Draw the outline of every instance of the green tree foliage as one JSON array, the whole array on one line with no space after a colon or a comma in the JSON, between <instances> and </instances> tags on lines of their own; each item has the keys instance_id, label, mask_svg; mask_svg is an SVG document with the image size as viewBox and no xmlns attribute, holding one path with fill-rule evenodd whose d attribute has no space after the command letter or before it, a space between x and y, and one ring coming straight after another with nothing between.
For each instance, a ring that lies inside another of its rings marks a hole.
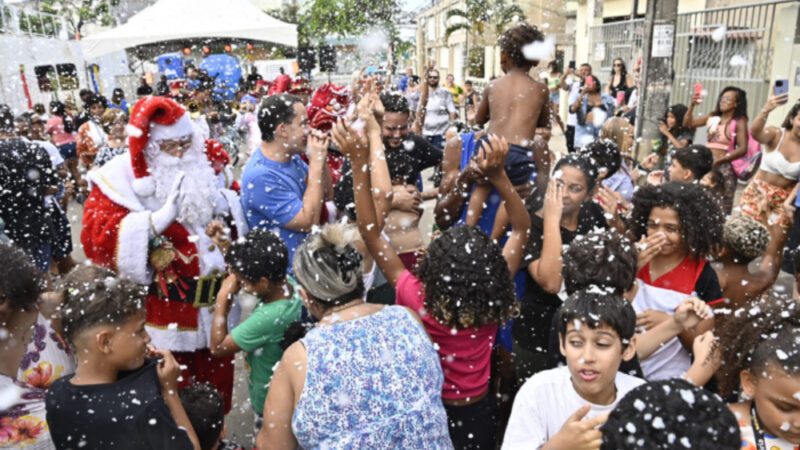
<instances>
[{"instance_id":1,"label":"green tree foliage","mask_svg":"<svg viewBox=\"0 0 800 450\"><path fill-rule=\"evenodd\" d=\"M377 27L385 29L391 37L395 33L395 20L401 11L397 0L315 0L308 3L308 8L301 14L301 19L304 24L305 34L310 40L320 42L329 37L350 37L359 35L368 29Z\"/></svg>"},{"instance_id":2,"label":"green tree foliage","mask_svg":"<svg viewBox=\"0 0 800 450\"><path fill-rule=\"evenodd\" d=\"M120 0L40 0L35 3L38 10L45 13L53 14L65 17L69 25L71 34L80 33L82 26L87 23L94 23L104 26L112 26L116 24L116 19L113 14L113 9L120 4Z\"/></svg>"},{"instance_id":3,"label":"green tree foliage","mask_svg":"<svg viewBox=\"0 0 800 450\"><path fill-rule=\"evenodd\" d=\"M446 27L445 34L446 41L459 30L464 30L467 34L464 49L464 56L468 63L465 68L472 76L483 77L483 52L474 52L469 48L470 40L481 46L486 46L486 32L490 30L494 32L495 39L511 24L516 21L525 20L524 11L512 0L466 0L463 7L449 9L446 14L447 20L452 23ZM482 65L478 69L478 64Z\"/></svg>"}]
</instances>

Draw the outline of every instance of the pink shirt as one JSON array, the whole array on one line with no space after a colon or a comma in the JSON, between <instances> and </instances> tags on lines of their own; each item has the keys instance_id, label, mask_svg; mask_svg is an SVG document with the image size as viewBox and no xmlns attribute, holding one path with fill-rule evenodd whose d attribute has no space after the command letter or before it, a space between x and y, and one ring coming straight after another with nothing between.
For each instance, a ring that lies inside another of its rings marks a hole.
<instances>
[{"instance_id":1,"label":"pink shirt","mask_svg":"<svg viewBox=\"0 0 800 450\"><path fill-rule=\"evenodd\" d=\"M412 273L406 270L400 276L396 285L396 304L409 307L420 315L427 331L437 346L444 374L442 399L451 400L473 398L485 392L489 383L492 350L498 329L498 325L488 325L483 327L458 330L443 325L425 313L425 297L423 285Z\"/></svg>"},{"instance_id":2,"label":"pink shirt","mask_svg":"<svg viewBox=\"0 0 800 450\"><path fill-rule=\"evenodd\" d=\"M46 132L52 136L53 143L57 146L72 143L76 141L75 135L72 133L65 133L63 118L59 116L54 115L46 122Z\"/></svg>"}]
</instances>

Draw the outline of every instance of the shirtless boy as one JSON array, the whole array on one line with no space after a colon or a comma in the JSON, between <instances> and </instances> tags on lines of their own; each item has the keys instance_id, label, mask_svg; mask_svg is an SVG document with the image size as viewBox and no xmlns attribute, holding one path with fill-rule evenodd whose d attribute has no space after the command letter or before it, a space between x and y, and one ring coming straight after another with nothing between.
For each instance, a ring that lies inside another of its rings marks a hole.
<instances>
[{"instance_id":1,"label":"shirtless boy","mask_svg":"<svg viewBox=\"0 0 800 450\"><path fill-rule=\"evenodd\" d=\"M526 23L522 23L503 33L499 41L501 49L501 66L506 75L491 83L485 90L483 98L476 114L476 121L480 126L491 120L488 132L506 140L509 144L509 153L506 160L505 169L514 186L524 185L529 182L534 171L537 171L537 185L546 185L549 174L549 155L546 146L534 146L533 142L537 129L550 129L549 92L546 84L533 80L528 74L529 70L538 64L537 60L527 59L525 47L536 41L544 41L544 36L537 28ZM475 225L480 217L484 203L488 197L491 187L487 184L476 186L470 200L467 224Z\"/></svg>"}]
</instances>

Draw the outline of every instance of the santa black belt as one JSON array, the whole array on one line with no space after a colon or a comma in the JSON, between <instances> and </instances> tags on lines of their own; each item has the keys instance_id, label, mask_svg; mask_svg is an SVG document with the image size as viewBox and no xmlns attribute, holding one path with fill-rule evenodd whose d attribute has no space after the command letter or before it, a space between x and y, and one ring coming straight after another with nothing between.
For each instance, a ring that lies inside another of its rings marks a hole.
<instances>
[{"instance_id":1,"label":"santa black belt","mask_svg":"<svg viewBox=\"0 0 800 450\"><path fill-rule=\"evenodd\" d=\"M166 284L168 300L184 303L189 303L198 308L210 306L215 303L216 296L220 289L224 278L224 274L215 274L204 277L196 278L179 277L176 281ZM156 282L149 285L148 293L157 297L163 299L164 295L162 287Z\"/></svg>"}]
</instances>

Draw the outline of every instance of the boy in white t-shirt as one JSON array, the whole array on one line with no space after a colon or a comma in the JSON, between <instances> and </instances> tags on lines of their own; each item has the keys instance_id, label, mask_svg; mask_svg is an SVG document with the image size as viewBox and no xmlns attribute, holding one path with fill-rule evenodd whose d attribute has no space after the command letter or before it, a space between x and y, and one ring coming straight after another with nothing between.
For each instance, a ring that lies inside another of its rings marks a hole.
<instances>
[{"instance_id":1,"label":"boy in white t-shirt","mask_svg":"<svg viewBox=\"0 0 800 450\"><path fill-rule=\"evenodd\" d=\"M576 291L567 299L559 312L559 328L560 350L567 360L567 366L541 372L528 379L517 394L504 438L502 450L523 449L570 450L599 449L602 437L598 427L604 423L608 414L627 392L645 382L641 379L618 372L621 362L630 360L636 353L634 336L636 316L632 306L619 295L609 294L596 286Z\"/></svg>"}]
</instances>

